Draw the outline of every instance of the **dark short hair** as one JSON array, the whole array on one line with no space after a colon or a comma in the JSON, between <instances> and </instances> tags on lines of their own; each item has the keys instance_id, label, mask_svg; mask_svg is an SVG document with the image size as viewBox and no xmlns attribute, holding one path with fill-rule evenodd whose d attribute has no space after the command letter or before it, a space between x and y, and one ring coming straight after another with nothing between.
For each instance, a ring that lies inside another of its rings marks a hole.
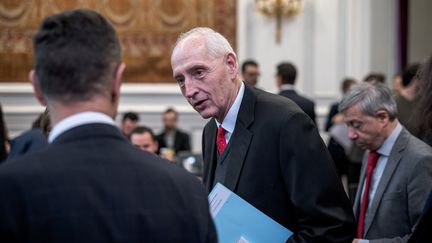
<instances>
[{"instance_id":1,"label":"dark short hair","mask_svg":"<svg viewBox=\"0 0 432 243\"><path fill-rule=\"evenodd\" d=\"M416 63L409 66L403 71L401 76L402 78L402 85L405 87L409 85L413 79L414 78L415 78L420 67L420 64Z\"/></svg>"},{"instance_id":2,"label":"dark short hair","mask_svg":"<svg viewBox=\"0 0 432 243\"><path fill-rule=\"evenodd\" d=\"M297 73L295 66L291 63L287 62L284 62L277 65L277 75L281 77L283 85L284 84L294 84L295 82L296 77Z\"/></svg>"},{"instance_id":3,"label":"dark short hair","mask_svg":"<svg viewBox=\"0 0 432 243\"><path fill-rule=\"evenodd\" d=\"M127 119L131 120L132 121L139 121L139 117L137 113L133 112L128 112L124 113L124 114L122 118L122 122L123 121Z\"/></svg>"},{"instance_id":4,"label":"dark short hair","mask_svg":"<svg viewBox=\"0 0 432 243\"><path fill-rule=\"evenodd\" d=\"M175 113L176 116L178 116L178 112L172 107L167 108L164 112L164 114L169 113Z\"/></svg>"},{"instance_id":5,"label":"dark short hair","mask_svg":"<svg viewBox=\"0 0 432 243\"><path fill-rule=\"evenodd\" d=\"M79 9L55 14L45 18L34 38L35 62L35 68L37 84L46 98L67 103L67 102L84 101L91 99L94 95L105 94L109 86L109 82L114 76L117 68L121 61L121 48L115 30L107 20L95 11L89 10Z\"/></svg>"},{"instance_id":6,"label":"dark short hair","mask_svg":"<svg viewBox=\"0 0 432 243\"><path fill-rule=\"evenodd\" d=\"M133 134L140 134L149 133L153 141L156 141L156 137L151 128L144 126L137 126L137 127L133 129L130 135L130 139L131 138Z\"/></svg>"},{"instance_id":7,"label":"dark short hair","mask_svg":"<svg viewBox=\"0 0 432 243\"><path fill-rule=\"evenodd\" d=\"M241 68L242 73L244 73L246 70L247 66L251 66L258 67L258 63L255 61L251 59L247 59L249 60L244 61Z\"/></svg>"},{"instance_id":8,"label":"dark short hair","mask_svg":"<svg viewBox=\"0 0 432 243\"><path fill-rule=\"evenodd\" d=\"M386 80L386 76L382 73L370 73L365 77L364 82L374 82L385 83Z\"/></svg>"},{"instance_id":9,"label":"dark short hair","mask_svg":"<svg viewBox=\"0 0 432 243\"><path fill-rule=\"evenodd\" d=\"M353 78L346 78L342 81L341 86L341 90L343 93L344 94L349 90L352 85L356 84L356 80Z\"/></svg>"}]
</instances>

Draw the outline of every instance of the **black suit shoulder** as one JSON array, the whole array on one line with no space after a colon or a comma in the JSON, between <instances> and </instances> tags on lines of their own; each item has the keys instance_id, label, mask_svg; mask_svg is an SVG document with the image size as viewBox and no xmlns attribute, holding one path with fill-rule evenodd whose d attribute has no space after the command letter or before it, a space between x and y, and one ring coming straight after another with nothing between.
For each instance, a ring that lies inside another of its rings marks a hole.
<instances>
[{"instance_id":1,"label":"black suit shoulder","mask_svg":"<svg viewBox=\"0 0 432 243\"><path fill-rule=\"evenodd\" d=\"M29 236L27 230L40 233L40 237L50 237L55 242L72 242L78 240L70 236L86 236L79 242L107 242L114 241L114 234L128 242L216 242L216 235L209 211L206 192L199 180L180 168L157 156L133 147L115 127L108 125L87 125L75 128L63 134L44 150L9 161L0 166L0 197L9 199L0 201L0 242L13 242L4 237L14 235L21 240ZM28 222L29 217L33 219L37 224ZM172 227L173 223L179 227ZM42 240L36 237L35 241Z\"/></svg>"},{"instance_id":2,"label":"black suit shoulder","mask_svg":"<svg viewBox=\"0 0 432 243\"><path fill-rule=\"evenodd\" d=\"M294 102L316 123L315 104L312 100L300 95L295 91L293 90L284 90L279 93L279 95L280 95L290 99Z\"/></svg>"}]
</instances>

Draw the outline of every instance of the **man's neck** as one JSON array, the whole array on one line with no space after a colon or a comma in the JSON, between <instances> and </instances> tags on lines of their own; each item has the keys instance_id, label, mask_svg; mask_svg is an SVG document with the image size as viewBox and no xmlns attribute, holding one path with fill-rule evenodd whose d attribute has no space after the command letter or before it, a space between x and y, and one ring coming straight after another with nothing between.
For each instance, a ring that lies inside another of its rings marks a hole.
<instances>
[{"instance_id":1,"label":"man's neck","mask_svg":"<svg viewBox=\"0 0 432 243\"><path fill-rule=\"evenodd\" d=\"M221 116L217 117L216 120L220 123L222 123L228 113L235 101L238 95L242 82L243 81L237 80L239 81L235 81L233 91L231 96L230 97L230 101L229 99L228 105L224 112Z\"/></svg>"},{"instance_id":2,"label":"man's neck","mask_svg":"<svg viewBox=\"0 0 432 243\"><path fill-rule=\"evenodd\" d=\"M83 112L99 112L105 114L114 119L117 113L117 107L111 104L102 98L94 98L88 101L83 101L73 102L65 104L58 102L49 102L48 107L52 124L54 126L62 120L70 116Z\"/></svg>"}]
</instances>

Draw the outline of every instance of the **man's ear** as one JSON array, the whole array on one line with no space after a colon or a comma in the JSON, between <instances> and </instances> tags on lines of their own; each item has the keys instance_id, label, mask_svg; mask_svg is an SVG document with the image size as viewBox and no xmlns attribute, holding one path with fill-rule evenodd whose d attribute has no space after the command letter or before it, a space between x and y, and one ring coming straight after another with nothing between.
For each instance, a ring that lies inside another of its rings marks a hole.
<instances>
[{"instance_id":1,"label":"man's ear","mask_svg":"<svg viewBox=\"0 0 432 243\"><path fill-rule=\"evenodd\" d=\"M120 96L120 90L121 82L124 71L126 67L125 63L121 63L117 69L113 80L112 83L112 99L113 101L117 101Z\"/></svg>"},{"instance_id":2,"label":"man's ear","mask_svg":"<svg viewBox=\"0 0 432 243\"><path fill-rule=\"evenodd\" d=\"M29 73L29 79L33 87L34 93L36 98L42 106L47 106L47 103L44 97L43 96L41 91L39 87L37 82L35 72L33 68Z\"/></svg>"},{"instance_id":3,"label":"man's ear","mask_svg":"<svg viewBox=\"0 0 432 243\"><path fill-rule=\"evenodd\" d=\"M233 53L228 53L225 59L225 62L227 66L229 74L230 74L232 79L234 79L237 77L238 71L237 59L235 54Z\"/></svg>"},{"instance_id":4,"label":"man's ear","mask_svg":"<svg viewBox=\"0 0 432 243\"><path fill-rule=\"evenodd\" d=\"M379 109L381 110L379 110L375 113L375 117L377 118L380 123L388 123L389 121L389 116L387 111L385 110Z\"/></svg>"}]
</instances>

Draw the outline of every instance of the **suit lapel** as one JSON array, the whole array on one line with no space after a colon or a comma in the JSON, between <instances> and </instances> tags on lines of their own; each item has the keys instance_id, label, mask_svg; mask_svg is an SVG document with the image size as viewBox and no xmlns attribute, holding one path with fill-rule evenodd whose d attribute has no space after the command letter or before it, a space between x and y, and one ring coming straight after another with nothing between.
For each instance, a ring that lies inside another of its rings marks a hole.
<instances>
[{"instance_id":1,"label":"suit lapel","mask_svg":"<svg viewBox=\"0 0 432 243\"><path fill-rule=\"evenodd\" d=\"M256 97L251 88L245 85L245 89L243 99L239 111L235 127L234 132L231 137L230 142L230 151L226 151L230 154L226 156L224 163L228 163L227 172L225 180L225 186L231 190L235 192L238 182L246 157L253 135L248 128L252 123L254 119L254 111L255 107Z\"/></svg>"},{"instance_id":2,"label":"suit lapel","mask_svg":"<svg viewBox=\"0 0 432 243\"><path fill-rule=\"evenodd\" d=\"M209 138L204 137L202 142L206 143L204 147L202 148L206 150L204 151L207 155L208 156L204 156L205 162L204 160L204 165L205 167L209 167L208 169L204 168L205 173L207 170L208 174L204 176L204 180L206 187L206 188L209 193L212 189L213 184L214 180L214 176L217 163L217 154L216 144L217 128L214 119L210 119L208 126L204 131L204 136L208 136Z\"/></svg>"},{"instance_id":3,"label":"suit lapel","mask_svg":"<svg viewBox=\"0 0 432 243\"><path fill-rule=\"evenodd\" d=\"M382 199L382 197L394 173L397 168L402 157L402 152L405 148L406 144L405 130L402 130L394 145L392 149L380 180L371 205L368 214L367 219L365 222L365 227L364 234L366 235L371 225L376 214L378 208Z\"/></svg>"},{"instance_id":4,"label":"suit lapel","mask_svg":"<svg viewBox=\"0 0 432 243\"><path fill-rule=\"evenodd\" d=\"M231 142L230 149L231 150L227 151L229 155L226 155L224 163L228 163L227 173L225 180L225 186L233 191L236 189L237 184L247 153L252 137L252 133L242 126L237 127L237 123L233 136L236 138L233 137Z\"/></svg>"}]
</instances>

